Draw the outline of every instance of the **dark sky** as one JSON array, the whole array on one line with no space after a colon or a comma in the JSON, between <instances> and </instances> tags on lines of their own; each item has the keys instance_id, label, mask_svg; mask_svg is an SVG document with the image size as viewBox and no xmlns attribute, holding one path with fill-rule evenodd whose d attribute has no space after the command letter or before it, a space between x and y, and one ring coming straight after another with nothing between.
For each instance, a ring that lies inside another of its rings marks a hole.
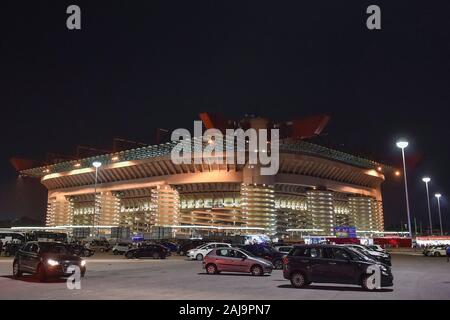
<instances>
[{"instance_id":1,"label":"dark sky","mask_svg":"<svg viewBox=\"0 0 450 320\"><path fill-rule=\"evenodd\" d=\"M344 147L371 153L377 158L397 162L401 156L394 143L398 137L407 137L410 142L409 155L420 156L420 161L410 161L409 182L413 215L426 224L427 218L425 188L420 178L426 173L432 177L431 192L439 191L444 194L442 205L447 227L450 227L449 208L445 196L450 196L449 110L450 102L450 36L450 1L335 1L98 1L0 1L0 104L1 108L0 191L0 219L21 216L44 218L47 192L38 182L19 180L8 159L14 155L41 159L46 152L73 153L77 144L109 147L114 135L154 143L155 128L190 127L200 111L220 112L235 118L250 113L286 120L292 117L328 112L333 118L326 131L331 139ZM403 183L401 179L388 176L384 188L386 225L405 222ZM370 31L365 27L366 7L377 3L382 9L382 30ZM66 7L75 3L82 8L82 31L66 30ZM433 213L437 227L437 209L433 198Z\"/></svg>"}]
</instances>

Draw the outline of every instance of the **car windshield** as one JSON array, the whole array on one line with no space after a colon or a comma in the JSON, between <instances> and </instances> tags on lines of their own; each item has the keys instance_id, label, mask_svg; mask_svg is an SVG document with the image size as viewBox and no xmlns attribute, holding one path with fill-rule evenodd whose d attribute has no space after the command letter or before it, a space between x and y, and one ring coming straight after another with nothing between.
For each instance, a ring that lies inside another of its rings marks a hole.
<instances>
[{"instance_id":1,"label":"car windshield","mask_svg":"<svg viewBox=\"0 0 450 320\"><path fill-rule=\"evenodd\" d=\"M40 245L40 252L45 253L61 254L61 255L65 254L69 254L68 250L67 250L66 246L62 245L56 245L50 244L48 245Z\"/></svg>"},{"instance_id":2,"label":"car windshield","mask_svg":"<svg viewBox=\"0 0 450 320\"><path fill-rule=\"evenodd\" d=\"M355 258L356 256L357 260L364 261L368 261L373 260L364 254L360 252L363 250L360 251L358 247L349 247L349 248L354 256Z\"/></svg>"},{"instance_id":3,"label":"car windshield","mask_svg":"<svg viewBox=\"0 0 450 320\"><path fill-rule=\"evenodd\" d=\"M351 247L365 254L370 254L369 250L364 247L356 246Z\"/></svg>"},{"instance_id":4,"label":"car windshield","mask_svg":"<svg viewBox=\"0 0 450 320\"><path fill-rule=\"evenodd\" d=\"M244 253L248 256L253 257L255 257L255 255L254 255L248 251L244 249L240 249L238 250Z\"/></svg>"}]
</instances>

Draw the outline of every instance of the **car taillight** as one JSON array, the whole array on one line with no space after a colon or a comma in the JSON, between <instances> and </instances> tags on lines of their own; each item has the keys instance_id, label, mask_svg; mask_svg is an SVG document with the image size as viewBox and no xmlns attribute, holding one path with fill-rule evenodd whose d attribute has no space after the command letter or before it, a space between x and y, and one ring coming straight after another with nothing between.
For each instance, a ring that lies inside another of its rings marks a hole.
<instances>
[{"instance_id":1,"label":"car taillight","mask_svg":"<svg viewBox=\"0 0 450 320\"><path fill-rule=\"evenodd\" d=\"M283 264L286 265L288 264L288 257L286 256L282 258Z\"/></svg>"}]
</instances>

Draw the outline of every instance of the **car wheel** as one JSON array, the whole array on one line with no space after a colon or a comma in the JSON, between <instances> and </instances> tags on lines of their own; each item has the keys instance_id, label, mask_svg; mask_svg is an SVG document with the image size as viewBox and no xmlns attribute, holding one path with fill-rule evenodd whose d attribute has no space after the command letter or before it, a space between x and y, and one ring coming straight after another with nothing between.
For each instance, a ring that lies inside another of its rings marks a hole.
<instances>
[{"instance_id":1,"label":"car wheel","mask_svg":"<svg viewBox=\"0 0 450 320\"><path fill-rule=\"evenodd\" d=\"M440 252L436 251L434 254L435 257L440 257L441 256Z\"/></svg>"},{"instance_id":2,"label":"car wheel","mask_svg":"<svg viewBox=\"0 0 450 320\"><path fill-rule=\"evenodd\" d=\"M291 275L291 279L290 280L293 287L298 288L302 288L308 285L309 284L305 277L303 273L299 272L295 272Z\"/></svg>"},{"instance_id":3,"label":"car wheel","mask_svg":"<svg viewBox=\"0 0 450 320\"><path fill-rule=\"evenodd\" d=\"M37 267L36 277L39 282L46 282L47 278L47 277L44 266L41 264Z\"/></svg>"},{"instance_id":4,"label":"car wheel","mask_svg":"<svg viewBox=\"0 0 450 320\"><path fill-rule=\"evenodd\" d=\"M362 279L361 285L363 289L368 291L372 291L374 290L373 286L370 285L370 281L374 281L370 278L370 275L364 275Z\"/></svg>"},{"instance_id":5,"label":"car wheel","mask_svg":"<svg viewBox=\"0 0 450 320\"><path fill-rule=\"evenodd\" d=\"M275 270L276 269L283 269L283 264L282 260L276 260L274 263Z\"/></svg>"},{"instance_id":6,"label":"car wheel","mask_svg":"<svg viewBox=\"0 0 450 320\"><path fill-rule=\"evenodd\" d=\"M262 276L263 274L263 269L258 265L256 265L251 268L251 274L255 276Z\"/></svg>"},{"instance_id":7,"label":"car wheel","mask_svg":"<svg viewBox=\"0 0 450 320\"><path fill-rule=\"evenodd\" d=\"M217 268L214 264L209 264L206 266L206 270L207 274L213 275L218 273Z\"/></svg>"},{"instance_id":8,"label":"car wheel","mask_svg":"<svg viewBox=\"0 0 450 320\"><path fill-rule=\"evenodd\" d=\"M154 252L152 256L154 260L155 259L160 259L160 254L158 252Z\"/></svg>"},{"instance_id":9,"label":"car wheel","mask_svg":"<svg viewBox=\"0 0 450 320\"><path fill-rule=\"evenodd\" d=\"M21 272L19 263L18 261L14 261L13 264L13 276L14 278L18 278L18 277L22 276L22 272Z\"/></svg>"},{"instance_id":10,"label":"car wheel","mask_svg":"<svg viewBox=\"0 0 450 320\"><path fill-rule=\"evenodd\" d=\"M202 261L203 259L203 255L201 254L197 254L196 259L198 261Z\"/></svg>"},{"instance_id":11,"label":"car wheel","mask_svg":"<svg viewBox=\"0 0 450 320\"><path fill-rule=\"evenodd\" d=\"M133 253L131 252L127 252L125 255L125 256L127 259L131 259L135 257Z\"/></svg>"},{"instance_id":12,"label":"car wheel","mask_svg":"<svg viewBox=\"0 0 450 320\"><path fill-rule=\"evenodd\" d=\"M114 255L118 255L119 254L117 250L114 250L113 253Z\"/></svg>"}]
</instances>

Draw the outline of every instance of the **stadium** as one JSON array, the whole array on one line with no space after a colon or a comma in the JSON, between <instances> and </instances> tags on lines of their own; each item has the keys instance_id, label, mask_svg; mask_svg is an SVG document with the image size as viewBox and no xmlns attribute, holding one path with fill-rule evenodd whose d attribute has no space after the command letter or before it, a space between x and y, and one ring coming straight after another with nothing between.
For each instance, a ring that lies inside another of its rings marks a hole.
<instances>
[{"instance_id":1,"label":"stadium","mask_svg":"<svg viewBox=\"0 0 450 320\"><path fill-rule=\"evenodd\" d=\"M201 113L200 118L206 129L215 128L223 131L227 128L278 128L280 132L279 157L279 169L277 174L272 176L261 175L258 166L234 163L214 164L203 163L175 164L171 160L171 152L177 142L167 142L83 158L26 168L18 168L21 176L36 178L48 189L48 202L45 225L50 229L57 229L109 236L118 230L133 235L139 235L163 232L171 237L185 237L206 234L264 234L273 237L287 237L295 235L333 236L336 227L348 226L354 227L360 236L374 236L384 231L381 185L385 178L384 174L391 168L374 161L311 142L311 138L319 135L329 120L328 116L317 116L278 123L264 118L248 116L239 121L230 121L209 113Z\"/></svg>"}]
</instances>

